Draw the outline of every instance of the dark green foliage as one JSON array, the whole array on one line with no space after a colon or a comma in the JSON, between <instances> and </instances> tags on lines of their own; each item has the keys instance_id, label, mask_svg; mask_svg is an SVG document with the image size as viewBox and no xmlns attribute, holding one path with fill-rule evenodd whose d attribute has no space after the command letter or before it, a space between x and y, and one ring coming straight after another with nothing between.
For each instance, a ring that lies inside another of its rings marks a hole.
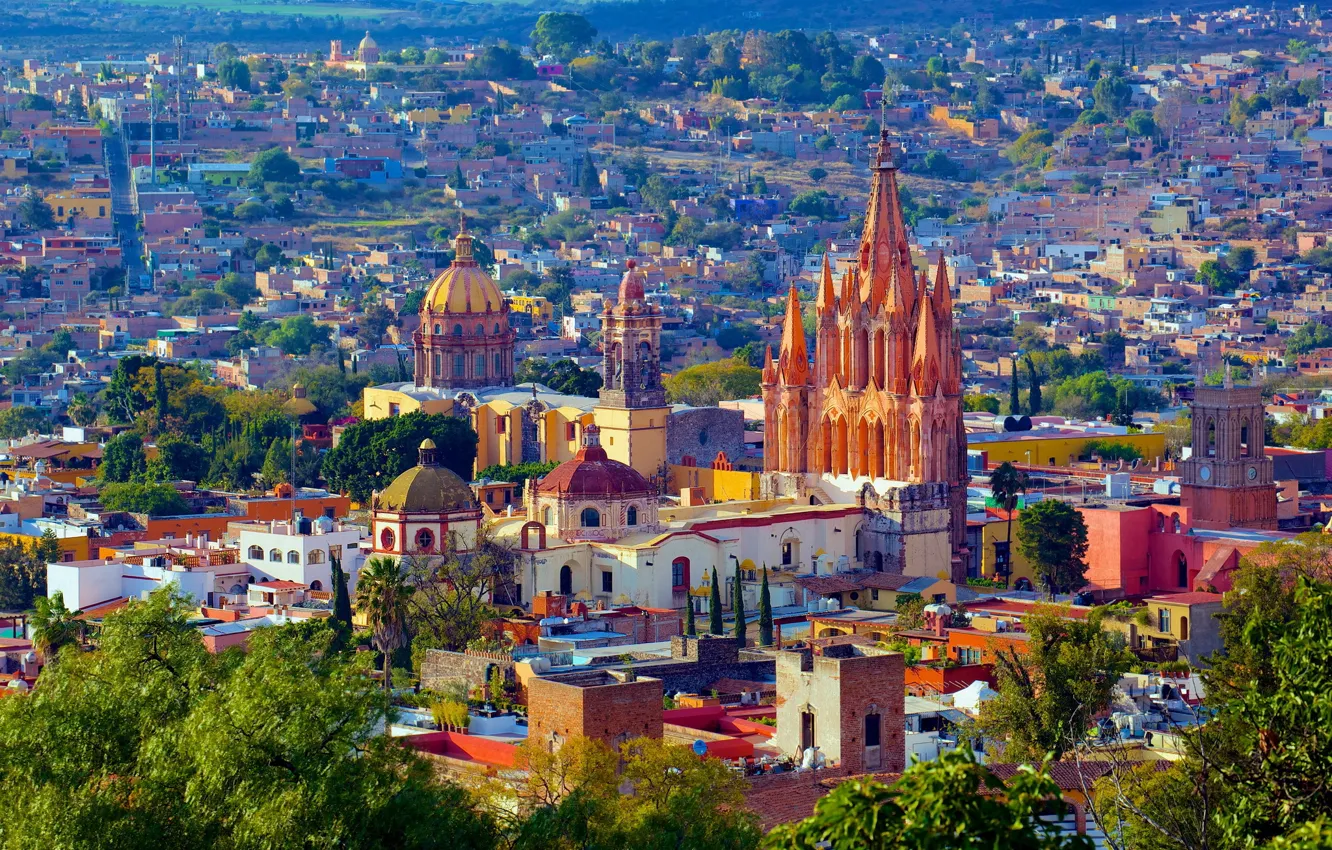
<instances>
[{"instance_id":1,"label":"dark green foliage","mask_svg":"<svg viewBox=\"0 0 1332 850\"><path fill-rule=\"evenodd\" d=\"M709 633L718 636L724 634L721 597L717 571L714 565L711 574L709 618Z\"/></svg>"},{"instance_id":2,"label":"dark green foliage","mask_svg":"<svg viewBox=\"0 0 1332 850\"><path fill-rule=\"evenodd\" d=\"M762 580L759 603L759 636L758 640L760 646L772 646L774 641L774 626L767 568L764 566L762 572Z\"/></svg>"},{"instance_id":3,"label":"dark green foliage","mask_svg":"<svg viewBox=\"0 0 1332 850\"><path fill-rule=\"evenodd\" d=\"M737 562L734 576L733 599L733 607L736 623L735 629L736 643L742 648L747 645L747 624L740 567Z\"/></svg>"},{"instance_id":4,"label":"dark green foliage","mask_svg":"<svg viewBox=\"0 0 1332 850\"><path fill-rule=\"evenodd\" d=\"M548 387L556 392L589 397L595 397L602 386L602 378L595 370L579 368L573 360L567 358L551 362L537 358L529 358L520 363L515 374L515 384L534 382Z\"/></svg>"},{"instance_id":5,"label":"dark green foliage","mask_svg":"<svg viewBox=\"0 0 1332 850\"><path fill-rule=\"evenodd\" d=\"M471 480L477 445L477 436L468 423L456 417L439 414L426 414L419 411L400 416L356 423L344 431L337 446L328 452L321 468L330 488L347 494L357 501L365 502L374 490L383 489L404 471L416 465L420 443L428 438L436 443L440 464L452 470L466 480Z\"/></svg>"}]
</instances>

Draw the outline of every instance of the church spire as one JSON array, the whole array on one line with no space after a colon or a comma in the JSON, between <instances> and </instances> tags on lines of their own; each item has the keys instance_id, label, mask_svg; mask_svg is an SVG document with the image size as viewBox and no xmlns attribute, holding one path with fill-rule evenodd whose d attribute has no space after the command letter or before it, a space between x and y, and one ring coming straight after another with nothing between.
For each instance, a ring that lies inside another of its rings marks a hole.
<instances>
[{"instance_id":1,"label":"church spire","mask_svg":"<svg viewBox=\"0 0 1332 850\"><path fill-rule=\"evenodd\" d=\"M772 354L772 347L770 344L765 347L765 358L762 373L762 383L767 384L775 383L777 374Z\"/></svg>"},{"instance_id":2,"label":"church spire","mask_svg":"<svg viewBox=\"0 0 1332 850\"><path fill-rule=\"evenodd\" d=\"M835 309L836 299L831 264L827 253L824 252L820 280L816 303L817 311L820 316Z\"/></svg>"},{"instance_id":3,"label":"church spire","mask_svg":"<svg viewBox=\"0 0 1332 850\"><path fill-rule=\"evenodd\" d=\"M870 301L872 309L877 309L892 283L893 270L906 271L911 267L905 227L899 199L895 165L886 127L881 132L873 170L870 194L859 252L859 294L861 302ZM909 311L913 310L915 293L903 290L904 307Z\"/></svg>"},{"instance_id":4,"label":"church spire","mask_svg":"<svg viewBox=\"0 0 1332 850\"><path fill-rule=\"evenodd\" d=\"M950 288L945 257L941 251L939 255L934 288L932 295L933 304L936 317L940 323L946 322L951 323L952 305Z\"/></svg>"},{"instance_id":5,"label":"church spire","mask_svg":"<svg viewBox=\"0 0 1332 850\"><path fill-rule=\"evenodd\" d=\"M797 292L793 284L789 290L778 364L778 376L786 385L795 385L808 383L810 379L809 360L801 310Z\"/></svg>"}]
</instances>

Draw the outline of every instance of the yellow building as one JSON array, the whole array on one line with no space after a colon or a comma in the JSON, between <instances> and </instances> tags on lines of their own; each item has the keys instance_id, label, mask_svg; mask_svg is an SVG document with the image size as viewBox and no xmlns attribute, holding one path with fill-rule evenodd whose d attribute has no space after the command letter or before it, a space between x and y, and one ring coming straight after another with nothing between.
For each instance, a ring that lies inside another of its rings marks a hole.
<instances>
[{"instance_id":1,"label":"yellow building","mask_svg":"<svg viewBox=\"0 0 1332 850\"><path fill-rule=\"evenodd\" d=\"M1143 433L1116 435L1076 432L1050 428L1048 435L1044 430L1004 433L968 433L967 438L968 451L985 451L991 464L1006 462L1034 466L1068 466L1078 461L1083 455L1088 443L1095 442L1132 446L1142 454L1142 463L1149 466L1165 459L1165 433Z\"/></svg>"},{"instance_id":2,"label":"yellow building","mask_svg":"<svg viewBox=\"0 0 1332 850\"><path fill-rule=\"evenodd\" d=\"M1008 524L1004 519L988 518L982 531L981 562L981 577L992 580L996 579L995 544L1008 541ZM1016 513L1012 522L1013 536L1010 551L1010 573L1007 584L1011 587L1025 577L1034 588L1039 586L1038 578L1029 561L1018 552L1017 537L1018 523Z\"/></svg>"},{"instance_id":3,"label":"yellow building","mask_svg":"<svg viewBox=\"0 0 1332 850\"><path fill-rule=\"evenodd\" d=\"M534 324L550 322L554 317L554 306L543 296L520 295L507 292L506 299L508 300L511 312L530 315Z\"/></svg>"},{"instance_id":4,"label":"yellow building","mask_svg":"<svg viewBox=\"0 0 1332 850\"><path fill-rule=\"evenodd\" d=\"M80 220L96 219L109 221L111 210L111 200L109 195L97 195L89 196L67 192L55 192L45 196L45 201L51 208L57 220L62 221L72 216Z\"/></svg>"}]
</instances>

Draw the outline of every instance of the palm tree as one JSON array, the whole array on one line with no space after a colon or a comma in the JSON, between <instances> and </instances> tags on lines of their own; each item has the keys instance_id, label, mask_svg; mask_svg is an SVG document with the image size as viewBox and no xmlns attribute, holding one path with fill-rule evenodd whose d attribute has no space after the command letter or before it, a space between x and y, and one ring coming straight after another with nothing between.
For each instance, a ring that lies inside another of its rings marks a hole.
<instances>
[{"instance_id":1,"label":"palm tree","mask_svg":"<svg viewBox=\"0 0 1332 850\"><path fill-rule=\"evenodd\" d=\"M30 613L33 647L39 653L44 664L54 661L62 647L80 642L83 636L84 622L76 618L83 612L69 610L65 605L62 591L57 591L49 597L38 597L35 601L35 608Z\"/></svg>"},{"instance_id":2,"label":"palm tree","mask_svg":"<svg viewBox=\"0 0 1332 850\"><path fill-rule=\"evenodd\" d=\"M386 690L391 689L391 660L393 652L406 643L406 615L411 589L399 562L392 558L371 558L361 573L357 584L358 604L373 632L373 641L383 658L383 685Z\"/></svg>"},{"instance_id":3,"label":"palm tree","mask_svg":"<svg viewBox=\"0 0 1332 850\"><path fill-rule=\"evenodd\" d=\"M1012 530L1012 514L1016 507L1019 495L1026 493L1029 479L1026 473L1018 470L1010 462L1004 461L991 474L990 482L992 494L996 504L1007 512L1007 541L1008 559L1006 564L1005 581L1011 572L1012 552L1011 548Z\"/></svg>"}]
</instances>

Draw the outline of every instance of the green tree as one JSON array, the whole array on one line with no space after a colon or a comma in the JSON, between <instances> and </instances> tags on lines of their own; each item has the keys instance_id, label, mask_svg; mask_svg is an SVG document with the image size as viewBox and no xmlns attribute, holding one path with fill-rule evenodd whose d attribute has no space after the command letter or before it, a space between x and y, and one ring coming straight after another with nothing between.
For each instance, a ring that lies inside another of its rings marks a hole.
<instances>
[{"instance_id":1,"label":"green tree","mask_svg":"<svg viewBox=\"0 0 1332 850\"><path fill-rule=\"evenodd\" d=\"M407 644L406 622L411 593L405 574L398 560L382 557L370 558L361 571L357 588L357 604L372 632L374 644L381 654L383 687L386 691L392 688L392 658L394 651Z\"/></svg>"},{"instance_id":2,"label":"green tree","mask_svg":"<svg viewBox=\"0 0 1332 850\"><path fill-rule=\"evenodd\" d=\"M142 438L134 432L125 432L112 438L104 445L102 462L99 468L100 481L107 483L122 483L142 479L147 471L147 464Z\"/></svg>"},{"instance_id":3,"label":"green tree","mask_svg":"<svg viewBox=\"0 0 1332 850\"><path fill-rule=\"evenodd\" d=\"M1051 753L1056 761L1080 740L1095 718L1108 707L1115 687L1132 662L1121 633L1106 630L1104 609L1092 609L1085 618L1072 617L1063 606L1039 605L1023 619L1028 638L1021 649L1009 645L995 652L996 698L984 704L977 724L978 731L1001 744L1003 760L1037 763Z\"/></svg>"},{"instance_id":4,"label":"green tree","mask_svg":"<svg viewBox=\"0 0 1332 850\"><path fill-rule=\"evenodd\" d=\"M248 91L251 85L251 70L245 62L233 58L220 62L217 68L218 81L224 87L237 90Z\"/></svg>"},{"instance_id":5,"label":"green tree","mask_svg":"<svg viewBox=\"0 0 1332 850\"><path fill-rule=\"evenodd\" d=\"M947 850L954 848L986 847L995 850L1090 850L1092 843L1087 837L1046 828L1041 819L1060 802L1060 789L1044 770L1019 771L1006 783L978 762L966 746L928 762L916 762L891 786L870 778L846 780L815 804L814 814L802 821L777 827L763 843L768 850L814 850L818 848L856 848L866 850Z\"/></svg>"},{"instance_id":6,"label":"green tree","mask_svg":"<svg viewBox=\"0 0 1332 850\"><path fill-rule=\"evenodd\" d=\"M1238 275L1222 260L1206 260L1200 264L1195 276L1195 282L1206 285L1215 292L1221 294L1227 294L1233 292L1241 281Z\"/></svg>"},{"instance_id":7,"label":"green tree","mask_svg":"<svg viewBox=\"0 0 1332 850\"><path fill-rule=\"evenodd\" d=\"M762 580L759 603L759 645L765 647L774 645L774 627L771 600L768 579L768 572L765 564L762 570Z\"/></svg>"},{"instance_id":8,"label":"green tree","mask_svg":"<svg viewBox=\"0 0 1332 850\"><path fill-rule=\"evenodd\" d=\"M1121 117L1129 104L1132 96L1132 90L1128 83L1120 76L1114 75L1099 79L1093 88L1093 96L1096 109L1113 118Z\"/></svg>"},{"instance_id":9,"label":"green tree","mask_svg":"<svg viewBox=\"0 0 1332 850\"><path fill-rule=\"evenodd\" d=\"M150 516L178 516L188 513L187 503L175 488L167 484L153 484L134 482L105 484L100 490L99 500L105 510L146 514Z\"/></svg>"},{"instance_id":10,"label":"green tree","mask_svg":"<svg viewBox=\"0 0 1332 850\"><path fill-rule=\"evenodd\" d=\"M333 588L332 614L330 618L330 624L337 636L334 643L334 648L339 650L346 649L353 628L352 619L352 611L348 587L349 576L343 570L341 557L330 557L331 577Z\"/></svg>"},{"instance_id":11,"label":"green tree","mask_svg":"<svg viewBox=\"0 0 1332 850\"><path fill-rule=\"evenodd\" d=\"M329 326L315 323L312 317L304 314L284 319L267 337L267 343L279 349L284 353L295 356L308 356L315 346L328 346L332 330Z\"/></svg>"},{"instance_id":12,"label":"green tree","mask_svg":"<svg viewBox=\"0 0 1332 850\"><path fill-rule=\"evenodd\" d=\"M286 183L298 181L300 177L300 166L288 153L280 148L271 148L258 153L251 162L247 178L247 184L254 188L261 188L267 183L273 182Z\"/></svg>"},{"instance_id":13,"label":"green tree","mask_svg":"<svg viewBox=\"0 0 1332 850\"><path fill-rule=\"evenodd\" d=\"M743 593L743 587L740 567L737 561L733 585L733 610L736 621L735 631L737 644L743 649L747 644L747 623Z\"/></svg>"},{"instance_id":14,"label":"green tree","mask_svg":"<svg viewBox=\"0 0 1332 850\"><path fill-rule=\"evenodd\" d=\"M1041 376L1030 354L1026 359L1029 377L1029 394L1028 399L1029 415L1034 416L1038 415L1042 407Z\"/></svg>"},{"instance_id":15,"label":"green tree","mask_svg":"<svg viewBox=\"0 0 1332 850\"><path fill-rule=\"evenodd\" d=\"M692 600L692 595L687 595L686 600L686 614L684 630L684 634L691 637L696 636L697 632L696 622L694 608Z\"/></svg>"},{"instance_id":16,"label":"green tree","mask_svg":"<svg viewBox=\"0 0 1332 850\"><path fill-rule=\"evenodd\" d=\"M432 648L461 652L471 642L484 636L486 626L499 616L488 600L495 598L514 598L516 591L514 580L515 557L512 551L492 539L483 531L470 554L458 552L458 541L452 536L438 544L439 552L413 552L403 559L408 581L412 588L408 609L408 623L413 634L412 655L415 664L424 659L424 650Z\"/></svg>"},{"instance_id":17,"label":"green tree","mask_svg":"<svg viewBox=\"0 0 1332 850\"><path fill-rule=\"evenodd\" d=\"M580 172L579 180L580 188L585 196L592 197L600 195L602 191L600 179L595 163L590 155L584 155Z\"/></svg>"},{"instance_id":18,"label":"green tree","mask_svg":"<svg viewBox=\"0 0 1332 850\"><path fill-rule=\"evenodd\" d=\"M289 439L277 438L270 443L260 473L265 486L271 488L281 483L288 482L290 478L292 444Z\"/></svg>"},{"instance_id":19,"label":"green tree","mask_svg":"<svg viewBox=\"0 0 1332 850\"><path fill-rule=\"evenodd\" d=\"M1332 328L1322 322L1314 320L1306 323L1296 330L1288 339L1286 349L1287 355L1295 355L1306 354L1316 349L1332 346Z\"/></svg>"},{"instance_id":20,"label":"green tree","mask_svg":"<svg viewBox=\"0 0 1332 850\"><path fill-rule=\"evenodd\" d=\"M713 565L711 575L709 617L709 631L711 635L719 636L724 634L721 597L719 582L716 567Z\"/></svg>"},{"instance_id":21,"label":"green tree","mask_svg":"<svg viewBox=\"0 0 1332 850\"><path fill-rule=\"evenodd\" d=\"M91 397L85 393L77 393L71 400L70 404L66 411L71 420L76 426L87 427L95 423L98 413L98 408Z\"/></svg>"},{"instance_id":22,"label":"green tree","mask_svg":"<svg viewBox=\"0 0 1332 850\"><path fill-rule=\"evenodd\" d=\"M814 167L809 170L808 175L811 180L817 184L828 176L828 172L823 167Z\"/></svg>"},{"instance_id":23,"label":"green tree","mask_svg":"<svg viewBox=\"0 0 1332 850\"><path fill-rule=\"evenodd\" d=\"M400 474L416 464L421 442L428 438L437 445L439 463L458 474L465 480L471 480L478 438L468 422L460 418L441 414L428 414L417 411L406 415L359 422L345 429L337 445L324 456L322 471L329 487L362 502L367 501L374 490L383 489Z\"/></svg>"},{"instance_id":24,"label":"green tree","mask_svg":"<svg viewBox=\"0 0 1332 850\"><path fill-rule=\"evenodd\" d=\"M30 634L33 646L45 664L54 663L63 647L78 644L83 636L83 621L77 618L81 612L68 610L61 591L56 591L50 598L38 597L29 618Z\"/></svg>"},{"instance_id":25,"label":"green tree","mask_svg":"<svg viewBox=\"0 0 1332 850\"><path fill-rule=\"evenodd\" d=\"M722 360L691 366L666 378L663 383L668 397L672 402L691 404L699 407L715 406L720 401L758 396L762 374L761 370L732 358Z\"/></svg>"},{"instance_id":26,"label":"green tree","mask_svg":"<svg viewBox=\"0 0 1332 850\"><path fill-rule=\"evenodd\" d=\"M593 44L598 31L582 15L573 13L547 12L540 15L532 35L533 46L538 54L550 54L562 60L571 59Z\"/></svg>"},{"instance_id":27,"label":"green tree","mask_svg":"<svg viewBox=\"0 0 1332 850\"><path fill-rule=\"evenodd\" d=\"M31 433L49 433L51 429L51 422L47 414L35 407L23 406L18 406L0 411L0 439L14 439L25 437Z\"/></svg>"},{"instance_id":28,"label":"green tree","mask_svg":"<svg viewBox=\"0 0 1332 850\"><path fill-rule=\"evenodd\" d=\"M329 654L332 631L318 621L256 630L243 651L214 656L205 649L192 606L160 591L106 616L95 652L66 654L42 672L42 686L28 694L0 701L0 774L10 814L1 828L5 844L38 847L289 847L295 835L302 846L376 850L387 847L431 847L446 839L452 847L486 850L494 846L493 825L470 806L465 792L442 782L425 760L380 732L389 716L388 700L368 679L370 659L364 654ZM237 747L237 730L243 730L244 747Z\"/></svg>"},{"instance_id":29,"label":"green tree","mask_svg":"<svg viewBox=\"0 0 1332 850\"><path fill-rule=\"evenodd\" d=\"M991 492L996 505L1006 512L1006 549L1012 553L1012 521L1020 496L1025 494L1029 485L1027 473L1017 470L1010 462L1004 461L991 473L990 482ZM1011 571L1011 553L1009 561Z\"/></svg>"},{"instance_id":30,"label":"green tree","mask_svg":"<svg viewBox=\"0 0 1332 850\"><path fill-rule=\"evenodd\" d=\"M963 397L963 410L968 411L974 411L987 412L998 415L1001 409L1000 400L997 396L985 394L968 394Z\"/></svg>"},{"instance_id":31,"label":"green tree","mask_svg":"<svg viewBox=\"0 0 1332 850\"><path fill-rule=\"evenodd\" d=\"M1137 137L1154 137L1157 133L1156 123L1152 112L1144 110L1134 110L1125 121L1125 126L1130 135Z\"/></svg>"},{"instance_id":32,"label":"green tree","mask_svg":"<svg viewBox=\"0 0 1332 850\"><path fill-rule=\"evenodd\" d=\"M1084 585L1087 566L1085 560L1088 544L1087 526L1081 514L1069 504L1055 500L1043 500L1028 506L1019 516L1018 540L1020 553L1038 573L1052 598L1057 594L1074 592Z\"/></svg>"},{"instance_id":33,"label":"green tree","mask_svg":"<svg viewBox=\"0 0 1332 850\"><path fill-rule=\"evenodd\" d=\"M56 224L54 211L44 199L30 191L19 203L16 209L17 220L28 230L45 230L53 228Z\"/></svg>"}]
</instances>

